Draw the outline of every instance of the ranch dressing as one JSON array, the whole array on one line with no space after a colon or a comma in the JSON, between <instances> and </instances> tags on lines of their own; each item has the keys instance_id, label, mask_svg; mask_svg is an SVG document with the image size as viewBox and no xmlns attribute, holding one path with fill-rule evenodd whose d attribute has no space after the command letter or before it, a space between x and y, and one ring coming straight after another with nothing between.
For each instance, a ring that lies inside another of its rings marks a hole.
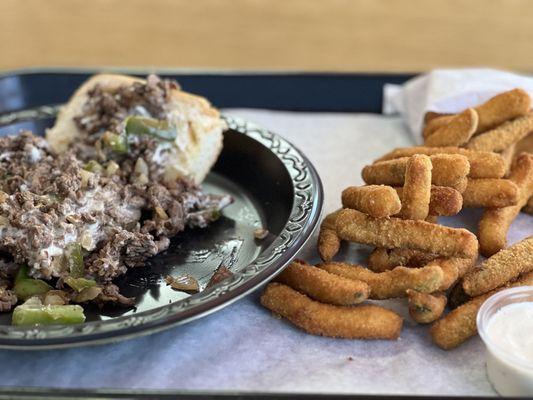
<instances>
[{"instance_id":1,"label":"ranch dressing","mask_svg":"<svg viewBox=\"0 0 533 400\"><path fill-rule=\"evenodd\" d=\"M505 305L497 311L488 319L485 329L486 338L495 345L493 349L489 345L487 357L487 372L489 379L498 393L505 396L526 396L533 395L533 301L524 301Z\"/></svg>"}]
</instances>

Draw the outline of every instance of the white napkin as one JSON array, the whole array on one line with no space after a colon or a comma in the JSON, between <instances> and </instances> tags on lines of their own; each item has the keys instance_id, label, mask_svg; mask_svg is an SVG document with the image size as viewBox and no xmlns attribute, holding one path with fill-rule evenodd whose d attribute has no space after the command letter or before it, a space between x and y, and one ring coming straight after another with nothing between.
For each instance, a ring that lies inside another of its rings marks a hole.
<instances>
[{"instance_id":1,"label":"white napkin","mask_svg":"<svg viewBox=\"0 0 533 400\"><path fill-rule=\"evenodd\" d=\"M422 143L421 133L424 115L428 111L443 113L456 113L470 107L476 106L499 93L519 87L525 90L533 97L533 78L499 70L489 69L438 69L431 72L414 78L401 85L385 84L383 110L383 114L401 114L413 137L417 143Z\"/></svg>"}]
</instances>

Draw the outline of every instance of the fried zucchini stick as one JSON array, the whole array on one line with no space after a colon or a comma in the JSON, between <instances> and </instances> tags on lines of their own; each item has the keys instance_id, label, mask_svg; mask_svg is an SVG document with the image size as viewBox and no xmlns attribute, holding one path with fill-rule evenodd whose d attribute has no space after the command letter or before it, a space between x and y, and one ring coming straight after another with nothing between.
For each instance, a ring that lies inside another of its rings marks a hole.
<instances>
[{"instance_id":1,"label":"fried zucchini stick","mask_svg":"<svg viewBox=\"0 0 533 400\"><path fill-rule=\"evenodd\" d=\"M355 210L345 209L338 214L336 223L337 233L341 239L364 244L387 248L407 248L450 257L470 258L476 256L478 252L478 243L475 235L465 229L452 228L423 221L405 220L393 217L384 219L377 219L366 215Z\"/></svg>"},{"instance_id":2,"label":"fried zucchini stick","mask_svg":"<svg viewBox=\"0 0 533 400\"><path fill-rule=\"evenodd\" d=\"M354 307L343 307L330 305L317 302L283 284L275 283L270 283L266 288L261 297L261 305L287 319L295 325L311 334L331 337L353 339L397 339L400 334L403 322L402 318L392 311L375 305L361 305Z\"/></svg>"},{"instance_id":3,"label":"fried zucchini stick","mask_svg":"<svg viewBox=\"0 0 533 400\"><path fill-rule=\"evenodd\" d=\"M407 162L405 176L405 180L402 193L401 210L398 216L405 219L422 220L426 219L428 215L431 191L432 164L429 157L425 155L413 155Z\"/></svg>"},{"instance_id":4,"label":"fried zucchini stick","mask_svg":"<svg viewBox=\"0 0 533 400\"><path fill-rule=\"evenodd\" d=\"M458 154L437 154L430 157L433 168L432 171L432 182L434 185L455 187L460 192L466 188L466 178L470 170L470 165L466 157ZM386 161L378 162L374 164L365 166L362 171L363 180L368 184L383 184L395 186L403 186L405 179L405 175L408 159L410 158L406 157Z\"/></svg>"},{"instance_id":5,"label":"fried zucchini stick","mask_svg":"<svg viewBox=\"0 0 533 400\"><path fill-rule=\"evenodd\" d=\"M422 134L425 141L429 137L434 133L440 129L447 126L455 117L455 115L442 115L427 121L423 129Z\"/></svg>"},{"instance_id":6,"label":"fried zucchini stick","mask_svg":"<svg viewBox=\"0 0 533 400\"><path fill-rule=\"evenodd\" d=\"M489 257L505 247L507 242L506 237L510 226L522 208L533 194L533 155L525 153L521 153L517 158L509 177L518 187L518 198L515 205L501 208L490 208L485 210L480 220L478 234L481 252L484 256Z\"/></svg>"},{"instance_id":7,"label":"fried zucchini stick","mask_svg":"<svg viewBox=\"0 0 533 400\"><path fill-rule=\"evenodd\" d=\"M406 289L413 289L423 292L431 293L437 290L441 287L443 280L443 272L441 268L437 266L431 266L420 268L415 268L397 267L389 271L378 273L373 272L365 267L353 264L331 262L316 266L331 273L347 278L366 282L370 287L370 299L384 299L402 297L406 297Z\"/></svg>"},{"instance_id":8,"label":"fried zucchini stick","mask_svg":"<svg viewBox=\"0 0 533 400\"><path fill-rule=\"evenodd\" d=\"M340 248L341 241L336 232L336 219L340 209L330 214L325 217L321 224L319 232L317 248L320 258L324 261L330 261L338 252Z\"/></svg>"},{"instance_id":9,"label":"fried zucchini stick","mask_svg":"<svg viewBox=\"0 0 533 400\"><path fill-rule=\"evenodd\" d=\"M497 126L507 121L527 114L531 107L531 100L527 92L521 89L515 89L499 94L493 97L486 102L480 105L475 108L478 114L478 126L475 134L480 133Z\"/></svg>"},{"instance_id":10,"label":"fried zucchini stick","mask_svg":"<svg viewBox=\"0 0 533 400\"><path fill-rule=\"evenodd\" d=\"M439 291L446 291L456 283L459 277L463 276L467 271L471 269L477 260L477 256L470 258L438 258L429 262L426 266L433 266L431 265L439 266L443 271L443 281Z\"/></svg>"},{"instance_id":11,"label":"fried zucchini stick","mask_svg":"<svg viewBox=\"0 0 533 400\"><path fill-rule=\"evenodd\" d=\"M448 350L455 348L477 334L476 316L481 306L489 297L498 292L509 287L533 285L533 273L529 273L519 278L515 283L508 284L490 292L472 299L454 309L444 317L434 323L430 329L430 334L434 342L443 349Z\"/></svg>"},{"instance_id":12,"label":"fried zucchini stick","mask_svg":"<svg viewBox=\"0 0 533 400\"><path fill-rule=\"evenodd\" d=\"M463 207L467 208L480 207L488 208L489 207L503 207L515 205L518 199L518 187L514 182L508 179L469 179L467 187L463 194Z\"/></svg>"},{"instance_id":13,"label":"fried zucchini stick","mask_svg":"<svg viewBox=\"0 0 533 400\"><path fill-rule=\"evenodd\" d=\"M416 147L397 148L376 160L374 163L411 156L415 154L435 155L438 154L458 154L467 157L470 164L470 170L469 177L474 179L483 178L500 178L504 176L505 172L505 164L501 155L493 152L477 151L456 147L429 147L420 146Z\"/></svg>"},{"instance_id":14,"label":"fried zucchini stick","mask_svg":"<svg viewBox=\"0 0 533 400\"><path fill-rule=\"evenodd\" d=\"M533 114L527 114L527 115L508 121L497 127L473 138L466 146L470 149L481 151L487 151L500 152L515 144L529 134L533 129Z\"/></svg>"},{"instance_id":15,"label":"fried zucchini stick","mask_svg":"<svg viewBox=\"0 0 533 400\"><path fill-rule=\"evenodd\" d=\"M527 203L526 204L522 209L522 211L528 214L533 215L533 197L530 197Z\"/></svg>"},{"instance_id":16,"label":"fried zucchini stick","mask_svg":"<svg viewBox=\"0 0 533 400\"><path fill-rule=\"evenodd\" d=\"M377 218L386 217L396 214L400 211L402 204L398 195L392 187L383 185L369 185L371 186L351 187L346 188L342 193L342 204L344 208L352 208Z\"/></svg>"},{"instance_id":17,"label":"fried zucchini stick","mask_svg":"<svg viewBox=\"0 0 533 400\"><path fill-rule=\"evenodd\" d=\"M455 146L461 146L468 142L477 129L478 123L478 114L474 109L470 108L456 115L445 125L440 127L425 138L425 145L430 147Z\"/></svg>"},{"instance_id":18,"label":"fried zucchini stick","mask_svg":"<svg viewBox=\"0 0 533 400\"><path fill-rule=\"evenodd\" d=\"M505 176L507 176L510 172L512 168L512 164L515 156L517 154L516 149L518 144L514 144L504 150L500 153L504 161L505 165Z\"/></svg>"},{"instance_id":19,"label":"fried zucchini stick","mask_svg":"<svg viewBox=\"0 0 533 400\"><path fill-rule=\"evenodd\" d=\"M430 294L417 291L409 288L406 292L408 300L408 305L409 313L415 322L422 324L427 324L433 322L441 317L447 302L447 297L441 293Z\"/></svg>"},{"instance_id":20,"label":"fried zucchini stick","mask_svg":"<svg viewBox=\"0 0 533 400\"><path fill-rule=\"evenodd\" d=\"M500 286L524 273L529 272L533 270L533 235L512 246L500 251L485 261L478 267L466 274L463 280L463 288L466 293L472 297L480 295Z\"/></svg>"},{"instance_id":21,"label":"fried zucchini stick","mask_svg":"<svg viewBox=\"0 0 533 400\"><path fill-rule=\"evenodd\" d=\"M362 302L368 298L370 291L369 285L362 281L353 280L329 273L324 270L304 263L300 261L293 261L276 279L276 280L298 291L307 295L313 299L322 302L334 305L348 306L357 304Z\"/></svg>"},{"instance_id":22,"label":"fried zucchini stick","mask_svg":"<svg viewBox=\"0 0 533 400\"><path fill-rule=\"evenodd\" d=\"M436 216L450 216L455 215L460 212L463 207L463 196L454 188L442 186L432 186L431 189L428 214ZM395 187L395 188L401 200L403 196L403 187Z\"/></svg>"},{"instance_id":23,"label":"fried zucchini stick","mask_svg":"<svg viewBox=\"0 0 533 400\"><path fill-rule=\"evenodd\" d=\"M381 272L390 270L398 266L421 267L439 257L438 255L423 252L416 250L399 248L395 249L375 248L370 254L368 260L368 268L375 272Z\"/></svg>"}]
</instances>

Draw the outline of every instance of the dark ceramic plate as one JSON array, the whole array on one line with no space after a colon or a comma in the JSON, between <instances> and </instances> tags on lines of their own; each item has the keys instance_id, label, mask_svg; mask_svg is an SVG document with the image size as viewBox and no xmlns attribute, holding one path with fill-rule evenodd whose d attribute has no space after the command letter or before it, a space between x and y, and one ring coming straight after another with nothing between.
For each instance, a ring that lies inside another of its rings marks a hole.
<instances>
[{"instance_id":1,"label":"dark ceramic plate","mask_svg":"<svg viewBox=\"0 0 533 400\"><path fill-rule=\"evenodd\" d=\"M322 186L316 171L303 154L290 143L273 133L236 118L225 117L229 127L224 136L224 146L221 156L204 183L204 187L207 192L232 194L236 202L224 210L222 218L205 230L190 230L174 238L169 250L149 260L146 267L132 270L118 280L122 293L137 298L136 308L130 309L111 307L102 309L86 307L87 322L81 325L32 328L10 327L10 314L0 314L0 347L26 349L60 347L109 342L157 331L197 318L219 309L255 289L277 273L291 260L311 235L319 219L322 203ZM0 115L0 135L15 134L21 129L29 129L38 134L43 134L45 128L52 125L56 110L55 106L43 106L37 108L17 111ZM172 290L162 280L168 274L180 275L185 273L194 276L204 290L194 296ZM225 265L234 272L234 276L213 287L204 288L218 265ZM271 233L263 240L254 240L253 231L262 226Z\"/></svg>"}]
</instances>

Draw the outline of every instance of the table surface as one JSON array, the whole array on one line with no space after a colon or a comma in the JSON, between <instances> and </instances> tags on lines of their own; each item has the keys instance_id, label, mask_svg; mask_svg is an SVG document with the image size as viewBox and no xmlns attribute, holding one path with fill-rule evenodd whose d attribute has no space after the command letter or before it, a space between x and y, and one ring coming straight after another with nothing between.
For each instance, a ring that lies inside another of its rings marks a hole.
<instances>
[{"instance_id":1,"label":"table surface","mask_svg":"<svg viewBox=\"0 0 533 400\"><path fill-rule=\"evenodd\" d=\"M308 70L417 72L445 66L488 66L533 71L531 52L533 2L526 0L458 0L454 1L428 0L395 1L391 0L288 0L65 0L1 0L0 8L0 69L43 66L121 66L200 67L240 69L287 69Z\"/></svg>"},{"instance_id":2,"label":"table surface","mask_svg":"<svg viewBox=\"0 0 533 400\"><path fill-rule=\"evenodd\" d=\"M495 395L485 376L483 345L477 337L455 351L445 352L435 347L431 342L426 328L410 322L403 301L389 301L385 304L405 316L404 328L399 341L360 341L323 338L305 334L283 321L275 318L259 305L257 292L216 313L186 325L173 328L164 332L115 344L73 349L26 352L0 350L0 365L9 366L0 373L0 386L31 386L77 388L122 388L300 392L471 395ZM364 165L391 148L409 145L413 142L399 118L365 114L294 113L251 110L229 110L229 114L246 118L281 134L306 153L316 167L324 183L326 212L338 208L340 191L346 186L361 183L359 172ZM533 223L533 217L522 214L513 226L510 241L519 240ZM473 213L446 222L475 229L475 222L480 213ZM369 249L353 247L343 251L347 260L363 261ZM312 261L317 260L314 237L298 256Z\"/></svg>"}]
</instances>

